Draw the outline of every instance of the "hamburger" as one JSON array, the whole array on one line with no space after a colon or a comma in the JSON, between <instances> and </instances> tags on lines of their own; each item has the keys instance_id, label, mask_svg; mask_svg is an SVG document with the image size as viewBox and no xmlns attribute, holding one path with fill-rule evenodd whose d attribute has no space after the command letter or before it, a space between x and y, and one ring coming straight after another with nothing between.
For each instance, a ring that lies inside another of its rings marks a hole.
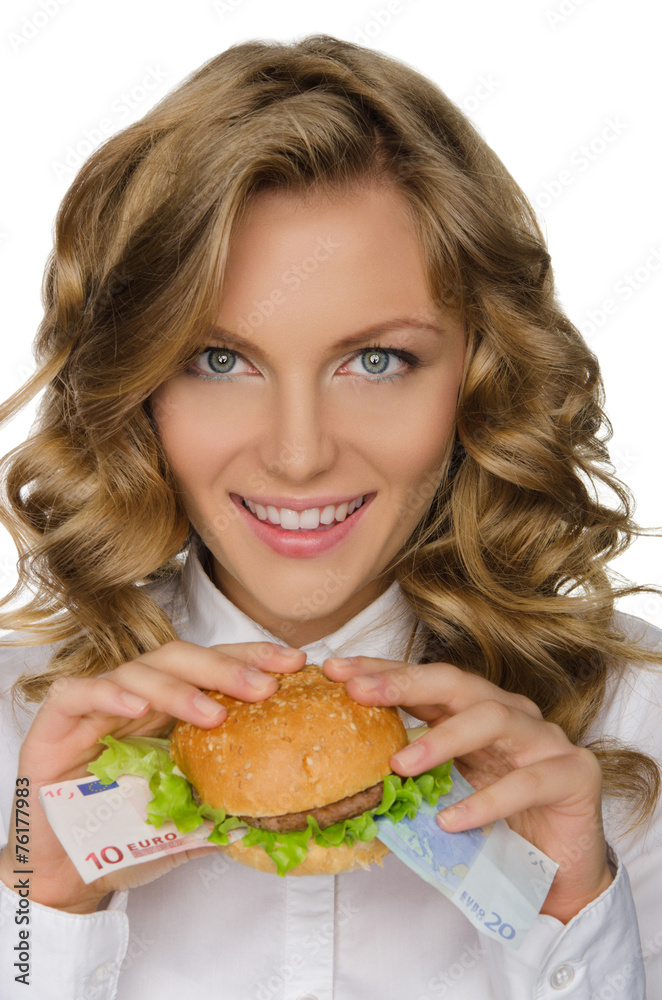
<instances>
[{"instance_id":1,"label":"hamburger","mask_svg":"<svg viewBox=\"0 0 662 1000\"><path fill-rule=\"evenodd\" d=\"M209 818L215 825L208 838L236 861L263 871L282 875L335 874L381 862L389 850L379 839L375 815L394 819L413 818L424 796L431 803L450 788L450 762L417 777L404 779L391 773L389 759L408 743L407 732L396 708L360 705L347 694L344 684L327 679L319 666L308 664L293 674L271 674L279 679L278 691L263 701L248 704L217 691L204 692L227 709L227 718L215 729L202 729L188 722L176 722L169 741L137 738L118 741L108 736L103 741L108 748L89 768L101 781L112 781L121 773L140 773L149 780L153 798L148 807L148 821L159 827L166 818L173 821L180 832L190 832ZM229 842L229 834L240 827L248 829L243 838Z\"/></svg>"}]
</instances>

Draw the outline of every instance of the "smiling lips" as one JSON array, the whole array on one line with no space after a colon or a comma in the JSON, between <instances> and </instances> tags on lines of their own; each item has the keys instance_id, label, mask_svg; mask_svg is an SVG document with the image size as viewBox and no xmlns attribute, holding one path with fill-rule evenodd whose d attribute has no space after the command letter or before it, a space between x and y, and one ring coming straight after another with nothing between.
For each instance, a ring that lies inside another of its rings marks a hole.
<instances>
[{"instance_id":1,"label":"smiling lips","mask_svg":"<svg viewBox=\"0 0 662 1000\"><path fill-rule=\"evenodd\" d=\"M313 507L298 511L285 507L276 507L270 504L266 506L242 497L243 505L258 519L263 522L268 522L285 530L292 531L327 530L334 524L342 522L364 503L365 495L360 495L352 500L335 505L329 504L322 507Z\"/></svg>"},{"instance_id":2,"label":"smiling lips","mask_svg":"<svg viewBox=\"0 0 662 1000\"><path fill-rule=\"evenodd\" d=\"M246 526L257 539L276 553L287 558L304 559L320 557L340 545L357 530L377 493L372 492L335 503L328 503L331 497L316 497L321 503L317 506L303 507L303 501L288 498L290 506L277 506L278 497L262 497L265 503L259 504L256 499L245 498L235 493L230 493L230 498L245 520ZM295 505L303 509L295 511ZM277 503L266 503L267 499Z\"/></svg>"}]
</instances>

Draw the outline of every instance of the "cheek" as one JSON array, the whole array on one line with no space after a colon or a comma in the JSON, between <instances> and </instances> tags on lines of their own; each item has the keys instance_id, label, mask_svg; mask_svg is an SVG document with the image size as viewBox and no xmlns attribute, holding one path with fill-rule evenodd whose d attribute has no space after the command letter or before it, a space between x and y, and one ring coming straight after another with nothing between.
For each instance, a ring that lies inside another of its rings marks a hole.
<instances>
[{"instance_id":1,"label":"cheek","mask_svg":"<svg viewBox=\"0 0 662 1000\"><path fill-rule=\"evenodd\" d=\"M208 406L201 405L201 392L192 397L187 385L176 380L158 390L152 397L152 409L159 437L171 470L183 488L188 491L198 483L204 483L212 469L224 464L230 451L230 437L222 431L227 424L222 415L211 412Z\"/></svg>"},{"instance_id":2,"label":"cheek","mask_svg":"<svg viewBox=\"0 0 662 1000\"><path fill-rule=\"evenodd\" d=\"M447 385L447 391L440 395L438 391L419 397L408 413L402 413L398 421L394 421L389 435L390 451L390 479L394 490L393 495L400 523L400 532L404 538L415 526L428 508L441 480L445 475L451 455L454 438L458 383L454 381Z\"/></svg>"},{"instance_id":3,"label":"cheek","mask_svg":"<svg viewBox=\"0 0 662 1000\"><path fill-rule=\"evenodd\" d=\"M399 409L397 417L389 422L388 433L384 435L385 427L381 428L381 449L385 457L389 457L395 473L400 469L402 474L410 478L428 469L438 467L446 457L454 436L456 410L457 384L448 385L448 391L441 394L435 386L429 393L419 393L410 404Z\"/></svg>"}]
</instances>

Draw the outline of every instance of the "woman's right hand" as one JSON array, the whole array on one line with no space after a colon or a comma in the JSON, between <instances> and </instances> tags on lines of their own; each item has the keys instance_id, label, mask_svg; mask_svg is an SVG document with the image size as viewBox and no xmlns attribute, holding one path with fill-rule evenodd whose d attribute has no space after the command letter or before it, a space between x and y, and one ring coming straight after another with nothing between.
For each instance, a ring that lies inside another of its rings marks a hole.
<instances>
[{"instance_id":1,"label":"woman's right hand","mask_svg":"<svg viewBox=\"0 0 662 1000\"><path fill-rule=\"evenodd\" d=\"M54 682L35 716L20 751L18 777L30 779L30 900L74 913L92 913L110 891L143 885L194 856L218 850L212 847L183 852L119 870L85 886L50 826L38 797L40 786L86 776L88 764L100 755L99 739L111 733L117 740L132 735L161 736L167 734L177 718L207 729L221 725L228 712L200 690L217 690L248 703L262 700L277 691L278 681L263 672L294 672L303 666L307 658L301 650L292 655L283 655L284 647L268 642L251 642L205 648L185 641L174 641L123 664L105 675L85 678L63 678ZM11 888L15 882L16 832L14 807L7 846L0 857L0 879Z\"/></svg>"}]
</instances>

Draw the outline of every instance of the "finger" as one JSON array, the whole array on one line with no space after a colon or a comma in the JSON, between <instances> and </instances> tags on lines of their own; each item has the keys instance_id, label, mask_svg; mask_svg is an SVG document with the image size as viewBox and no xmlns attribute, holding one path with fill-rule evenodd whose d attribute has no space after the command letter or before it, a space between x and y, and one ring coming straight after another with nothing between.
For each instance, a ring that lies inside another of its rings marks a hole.
<instances>
[{"instance_id":1,"label":"finger","mask_svg":"<svg viewBox=\"0 0 662 1000\"><path fill-rule=\"evenodd\" d=\"M345 681L351 677L359 675L368 675L403 665L401 661L391 661L369 656L356 656L346 658L334 657L326 658L323 662L322 667L323 671L329 678L334 680Z\"/></svg>"},{"instance_id":2,"label":"finger","mask_svg":"<svg viewBox=\"0 0 662 1000\"><path fill-rule=\"evenodd\" d=\"M540 760L565 753L572 746L560 727L542 720L536 720L517 709L497 701L490 700L475 705L437 725L391 758L391 765L398 774L414 775L453 758L459 758L487 747L494 749L506 767L519 768Z\"/></svg>"},{"instance_id":3,"label":"finger","mask_svg":"<svg viewBox=\"0 0 662 1000\"><path fill-rule=\"evenodd\" d=\"M291 663L293 658L285 658L274 652L269 656L262 653L260 661L261 667L253 666L215 647L203 647L176 639L154 651L143 654L132 661L117 668L111 674L118 680L134 689L132 679L134 675L138 676L136 664L144 664L158 671L161 675L182 678L199 688L219 691L241 700L251 702L263 699L274 693L278 686L276 678L267 675L264 671L286 659ZM145 691L139 690L144 696L150 697Z\"/></svg>"},{"instance_id":4,"label":"finger","mask_svg":"<svg viewBox=\"0 0 662 1000\"><path fill-rule=\"evenodd\" d=\"M210 693L219 692L242 701L251 702L262 700L275 692L278 687L277 679L255 668L248 667L236 661L224 659L219 663L214 661L215 654L208 650L203 651L211 655L208 663L203 656L196 663L190 680L156 667L141 658L123 665L108 675L127 690L148 700L153 709L198 725L200 719L208 726L212 720L217 726L221 707ZM208 692L201 691L200 687L205 688Z\"/></svg>"},{"instance_id":5,"label":"finger","mask_svg":"<svg viewBox=\"0 0 662 1000\"><path fill-rule=\"evenodd\" d=\"M499 819L506 819L531 808L553 806L569 815L587 815L600 792L601 782L600 766L593 754L584 748L572 747L570 753L544 760L510 772L489 786L446 808L437 815L437 823L445 830L457 832L476 828Z\"/></svg>"},{"instance_id":6,"label":"finger","mask_svg":"<svg viewBox=\"0 0 662 1000\"><path fill-rule=\"evenodd\" d=\"M307 660L307 654L302 650L266 641L215 645L210 648L241 661L254 668L268 671L289 672L300 670Z\"/></svg>"},{"instance_id":7,"label":"finger","mask_svg":"<svg viewBox=\"0 0 662 1000\"><path fill-rule=\"evenodd\" d=\"M110 717L139 718L148 712L149 702L141 696L128 691L106 677L86 678L65 678L57 679L51 686L43 705L36 714L31 726L31 734L43 742L56 744L67 736L80 717L96 713Z\"/></svg>"},{"instance_id":8,"label":"finger","mask_svg":"<svg viewBox=\"0 0 662 1000\"><path fill-rule=\"evenodd\" d=\"M190 675L191 670L205 670L208 679L212 679L215 666L222 663L232 663L256 670L280 672L298 670L304 664L306 654L301 650L295 650L273 643L262 642L214 645L209 647L202 646L182 640L173 640L156 649L140 655L137 660L147 662L167 672Z\"/></svg>"},{"instance_id":9,"label":"finger","mask_svg":"<svg viewBox=\"0 0 662 1000\"><path fill-rule=\"evenodd\" d=\"M346 680L347 692L358 702L366 705L437 706L449 715L454 715L481 701L496 700L519 710L535 719L542 719L542 713L534 702L522 695L505 691L484 678L446 663L400 665L375 672L356 674ZM394 662L374 659L373 663L390 664ZM362 662L364 657L356 657Z\"/></svg>"}]
</instances>

